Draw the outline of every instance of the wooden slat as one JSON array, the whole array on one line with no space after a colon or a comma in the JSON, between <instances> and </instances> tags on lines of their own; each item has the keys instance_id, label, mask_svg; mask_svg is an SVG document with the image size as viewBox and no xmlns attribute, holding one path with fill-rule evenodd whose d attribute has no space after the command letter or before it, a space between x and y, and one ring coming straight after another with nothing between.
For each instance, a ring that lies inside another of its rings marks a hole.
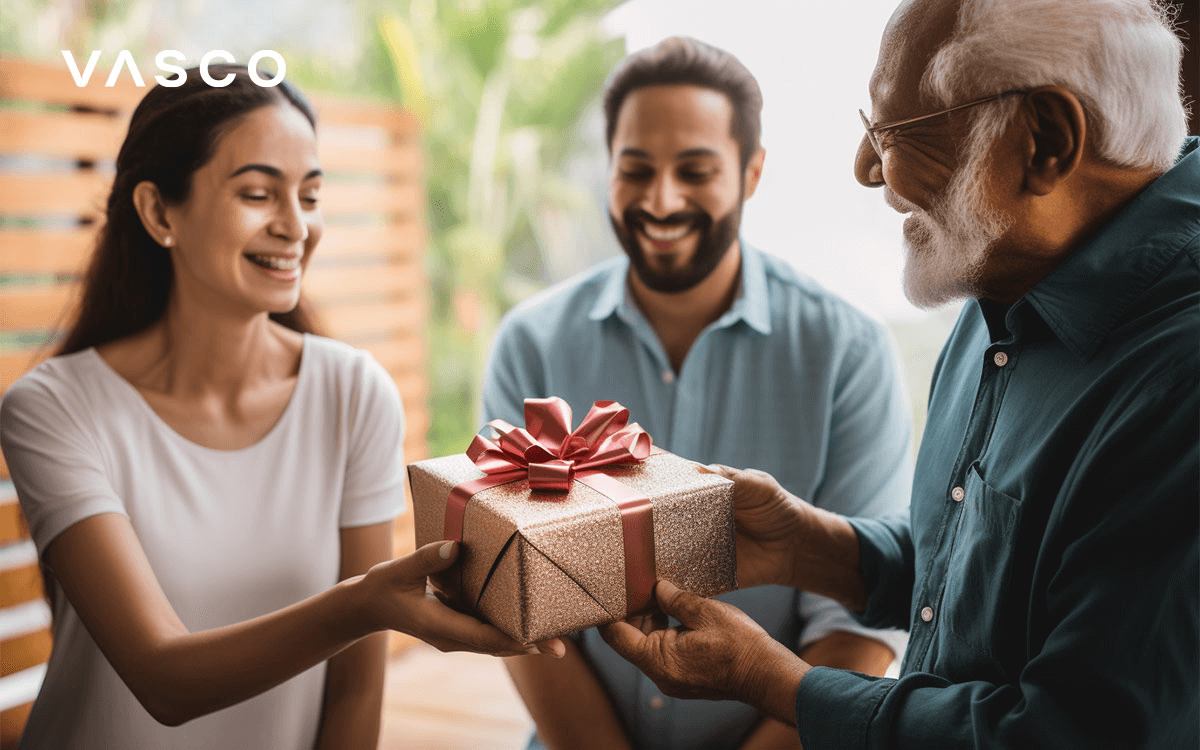
<instances>
[{"instance_id":1,"label":"wooden slat","mask_svg":"<svg viewBox=\"0 0 1200 750\"><path fill-rule=\"evenodd\" d=\"M97 230L94 226L69 231L24 229L0 230L0 273L70 273L83 271L96 240ZM6 210L7 204L0 203L0 210Z\"/></svg>"},{"instance_id":2,"label":"wooden slat","mask_svg":"<svg viewBox=\"0 0 1200 750\"><path fill-rule=\"evenodd\" d=\"M52 638L48 629L44 629L4 641L0 650L0 677L7 676L44 663L49 659L52 643Z\"/></svg>"},{"instance_id":3,"label":"wooden slat","mask_svg":"<svg viewBox=\"0 0 1200 750\"><path fill-rule=\"evenodd\" d=\"M386 175L410 181L419 179L423 168L421 153L414 145L389 146L381 148L343 144L322 144L318 133L319 154L322 171L329 175L339 172L366 172Z\"/></svg>"},{"instance_id":4,"label":"wooden slat","mask_svg":"<svg viewBox=\"0 0 1200 750\"><path fill-rule=\"evenodd\" d=\"M93 226L70 231L20 229L0 230L0 272L21 273L83 273L99 230ZM341 258L375 257L395 261L419 258L425 244L425 233L420 220L409 219L381 226L348 226L328 223L314 259L314 267L319 267L323 261Z\"/></svg>"},{"instance_id":5,"label":"wooden slat","mask_svg":"<svg viewBox=\"0 0 1200 750\"><path fill-rule=\"evenodd\" d=\"M124 118L93 114L84 114L43 111L0 111L0 131L4 136L0 143L0 152L7 154L31 154L72 159L113 160L118 152L127 127Z\"/></svg>"},{"instance_id":6,"label":"wooden slat","mask_svg":"<svg viewBox=\"0 0 1200 750\"><path fill-rule=\"evenodd\" d=\"M98 61L87 86L77 87L62 54L51 60L37 61L0 58L0 98L26 100L68 106L83 106L101 109L132 110L153 83L153 76L160 72L156 69L148 76L139 68L148 84L147 88L139 88L133 84L128 70L123 70L120 77L111 89L104 85L116 60L116 52L104 52ZM91 51L73 50L80 72L85 69Z\"/></svg>"},{"instance_id":7,"label":"wooden slat","mask_svg":"<svg viewBox=\"0 0 1200 750\"><path fill-rule=\"evenodd\" d=\"M366 347L385 369L398 378L409 373L416 372L424 373L428 359L428 348L425 343L422 330L372 344ZM48 347L18 349L0 353L0 394L5 390L23 374L53 353L53 347Z\"/></svg>"},{"instance_id":8,"label":"wooden slat","mask_svg":"<svg viewBox=\"0 0 1200 750\"><path fill-rule=\"evenodd\" d=\"M325 217L350 216L379 213L404 217L417 217L423 209L423 186L409 182L395 182L384 184L375 184L367 182L343 182L328 180L323 183L320 197L322 213Z\"/></svg>"},{"instance_id":9,"label":"wooden slat","mask_svg":"<svg viewBox=\"0 0 1200 750\"><path fill-rule=\"evenodd\" d=\"M49 111L0 111L0 132L5 133L0 145L0 153L30 155L69 159L114 160L127 131L127 121L123 118L99 114ZM342 172L364 172L386 175L404 180L417 180L423 168L421 151L412 143L376 146L323 140L318 132L319 151L322 168L327 174Z\"/></svg>"},{"instance_id":10,"label":"wooden slat","mask_svg":"<svg viewBox=\"0 0 1200 750\"><path fill-rule=\"evenodd\" d=\"M49 347L44 347L40 349L26 348L0 351L0 394L7 390L18 378L38 363L50 355L53 350Z\"/></svg>"},{"instance_id":11,"label":"wooden slat","mask_svg":"<svg viewBox=\"0 0 1200 750\"><path fill-rule=\"evenodd\" d=\"M367 294L389 294L399 296L410 296L419 292L425 280L422 273L411 265L389 265L385 266L364 266L333 268L311 268L307 274L304 283L305 293L315 302L320 304L327 300Z\"/></svg>"},{"instance_id":12,"label":"wooden slat","mask_svg":"<svg viewBox=\"0 0 1200 750\"><path fill-rule=\"evenodd\" d=\"M415 215L402 221L382 226L339 226L335 224L327 225L321 241L317 248L314 263L318 263L323 258L381 257L397 259L418 257L424 247L425 237L423 226Z\"/></svg>"},{"instance_id":13,"label":"wooden slat","mask_svg":"<svg viewBox=\"0 0 1200 750\"><path fill-rule=\"evenodd\" d=\"M0 211L7 214L26 216L79 216L97 219L103 216L105 203L111 180L110 176L88 171L41 174L23 173L0 173Z\"/></svg>"},{"instance_id":14,"label":"wooden slat","mask_svg":"<svg viewBox=\"0 0 1200 750\"><path fill-rule=\"evenodd\" d=\"M0 229L0 273L83 273L99 231L95 226L73 230ZM314 259L314 268L327 260L343 258L375 257L395 261L419 258L425 244L425 234L420 220L409 219L381 226L350 226L328 223Z\"/></svg>"},{"instance_id":15,"label":"wooden slat","mask_svg":"<svg viewBox=\"0 0 1200 750\"><path fill-rule=\"evenodd\" d=\"M16 750L24 727L27 722L32 706L32 700L23 704L7 710L0 711L0 750ZM42 680L40 678L29 684L40 686Z\"/></svg>"},{"instance_id":16,"label":"wooden slat","mask_svg":"<svg viewBox=\"0 0 1200 750\"><path fill-rule=\"evenodd\" d=\"M68 324L69 320L67 313L77 284L59 284L28 286L14 285L0 289L0 320L4 330L41 329L50 329Z\"/></svg>"},{"instance_id":17,"label":"wooden slat","mask_svg":"<svg viewBox=\"0 0 1200 750\"><path fill-rule=\"evenodd\" d=\"M416 371L424 373L428 359L428 350L423 336L408 336L395 338L366 347L377 361L389 372L398 377L400 373Z\"/></svg>"},{"instance_id":18,"label":"wooden slat","mask_svg":"<svg viewBox=\"0 0 1200 750\"><path fill-rule=\"evenodd\" d=\"M419 129L419 123L413 115L390 104L382 102L377 103L346 99L328 95L311 95L310 99L317 111L319 119L318 127L329 125L360 127L377 127L386 129L399 139L415 137Z\"/></svg>"},{"instance_id":19,"label":"wooden slat","mask_svg":"<svg viewBox=\"0 0 1200 750\"><path fill-rule=\"evenodd\" d=\"M36 551L34 557L34 563L8 570L0 571L0 607L12 606L42 598L42 584L39 570L36 564Z\"/></svg>"},{"instance_id":20,"label":"wooden slat","mask_svg":"<svg viewBox=\"0 0 1200 750\"><path fill-rule=\"evenodd\" d=\"M7 545L19 540L28 538L28 530L15 496L11 483L6 481L0 481L0 545Z\"/></svg>"},{"instance_id":21,"label":"wooden slat","mask_svg":"<svg viewBox=\"0 0 1200 750\"><path fill-rule=\"evenodd\" d=\"M90 171L56 173L0 173L0 210L8 214L24 216L82 216L97 220L102 217L111 177ZM353 216L377 213L407 217L419 216L423 202L422 186L411 182L393 182L381 184L327 180L321 191L321 211L326 217Z\"/></svg>"},{"instance_id":22,"label":"wooden slat","mask_svg":"<svg viewBox=\"0 0 1200 750\"><path fill-rule=\"evenodd\" d=\"M376 334L397 335L407 333L422 335L425 323L426 307L423 298L416 297L395 302L340 305L322 310L322 317L330 336L353 344L370 338Z\"/></svg>"}]
</instances>

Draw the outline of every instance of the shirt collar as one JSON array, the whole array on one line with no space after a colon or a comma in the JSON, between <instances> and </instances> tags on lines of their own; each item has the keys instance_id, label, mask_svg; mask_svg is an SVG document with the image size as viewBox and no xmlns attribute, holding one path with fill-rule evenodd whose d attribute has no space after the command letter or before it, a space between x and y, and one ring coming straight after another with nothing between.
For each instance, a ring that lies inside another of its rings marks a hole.
<instances>
[{"instance_id":1,"label":"shirt collar","mask_svg":"<svg viewBox=\"0 0 1200 750\"><path fill-rule=\"evenodd\" d=\"M1082 359L1089 359L1124 313L1142 294L1164 268L1200 230L1200 139L1189 136L1173 169L1161 176L1119 212L1117 216L1094 237L1069 256L1024 297L1068 349Z\"/></svg>"},{"instance_id":2,"label":"shirt collar","mask_svg":"<svg viewBox=\"0 0 1200 750\"><path fill-rule=\"evenodd\" d=\"M715 327L727 327L743 319L753 329L765 335L771 333L771 322L765 264L761 252L741 239L741 270L738 293L731 308L716 321ZM627 288L628 262L625 258L622 263L613 266L613 270L604 283L589 314L591 320L603 320L617 313L628 322L637 308Z\"/></svg>"}]
</instances>

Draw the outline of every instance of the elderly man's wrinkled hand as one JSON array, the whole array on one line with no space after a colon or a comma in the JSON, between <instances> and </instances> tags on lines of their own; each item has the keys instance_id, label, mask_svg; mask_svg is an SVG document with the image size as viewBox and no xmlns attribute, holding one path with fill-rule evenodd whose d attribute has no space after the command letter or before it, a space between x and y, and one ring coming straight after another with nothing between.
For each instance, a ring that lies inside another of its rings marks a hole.
<instances>
[{"instance_id":1,"label":"elderly man's wrinkled hand","mask_svg":"<svg viewBox=\"0 0 1200 750\"><path fill-rule=\"evenodd\" d=\"M804 512L810 506L784 489L770 474L754 469L741 470L721 465L711 465L705 469L734 481L734 510L736 530L738 584L740 589L767 584L793 585L794 561L797 545L803 543Z\"/></svg>"},{"instance_id":2,"label":"elderly man's wrinkled hand","mask_svg":"<svg viewBox=\"0 0 1200 750\"><path fill-rule=\"evenodd\" d=\"M679 620L680 627L657 629L651 625L665 625L665 621L641 617L635 622L618 622L601 628L601 635L610 646L654 681L663 693L679 698L730 699L747 703L786 722L794 723L794 697L800 679L808 668L794 653L773 639L745 613L727 603L703 598L679 589L668 581L659 581L654 592L663 612Z\"/></svg>"}]
</instances>

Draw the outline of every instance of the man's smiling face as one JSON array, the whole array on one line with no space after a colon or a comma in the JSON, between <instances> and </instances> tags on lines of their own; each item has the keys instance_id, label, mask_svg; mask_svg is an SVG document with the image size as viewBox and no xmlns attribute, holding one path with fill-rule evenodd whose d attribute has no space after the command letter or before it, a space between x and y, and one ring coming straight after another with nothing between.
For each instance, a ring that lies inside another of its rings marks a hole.
<instances>
[{"instance_id":1,"label":"man's smiling face","mask_svg":"<svg viewBox=\"0 0 1200 750\"><path fill-rule=\"evenodd\" d=\"M614 230L640 281L654 291L669 293L688 291L708 276L737 240L744 191L739 146L731 131L733 111L729 98L719 91L692 85L655 85L632 90L621 105L611 145L613 155L609 182L609 211Z\"/></svg>"}]
</instances>

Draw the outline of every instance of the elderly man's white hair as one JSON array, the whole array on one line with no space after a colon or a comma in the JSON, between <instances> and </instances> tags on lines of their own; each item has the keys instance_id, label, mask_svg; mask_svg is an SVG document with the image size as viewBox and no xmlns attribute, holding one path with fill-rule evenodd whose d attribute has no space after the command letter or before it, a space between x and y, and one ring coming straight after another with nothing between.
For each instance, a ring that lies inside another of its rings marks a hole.
<instances>
[{"instance_id":1,"label":"elderly man's white hair","mask_svg":"<svg viewBox=\"0 0 1200 750\"><path fill-rule=\"evenodd\" d=\"M980 96L1046 85L1059 85L1073 92L1085 107L1091 136L1102 159L1117 166L1166 170L1174 164L1187 133L1187 113L1180 95L1181 42L1173 32L1171 16L1162 4L1153 0L963 0L952 36L930 62L921 84L925 92L949 106ZM995 117L1012 109L1004 106L981 110L978 125L996 131Z\"/></svg>"}]
</instances>

